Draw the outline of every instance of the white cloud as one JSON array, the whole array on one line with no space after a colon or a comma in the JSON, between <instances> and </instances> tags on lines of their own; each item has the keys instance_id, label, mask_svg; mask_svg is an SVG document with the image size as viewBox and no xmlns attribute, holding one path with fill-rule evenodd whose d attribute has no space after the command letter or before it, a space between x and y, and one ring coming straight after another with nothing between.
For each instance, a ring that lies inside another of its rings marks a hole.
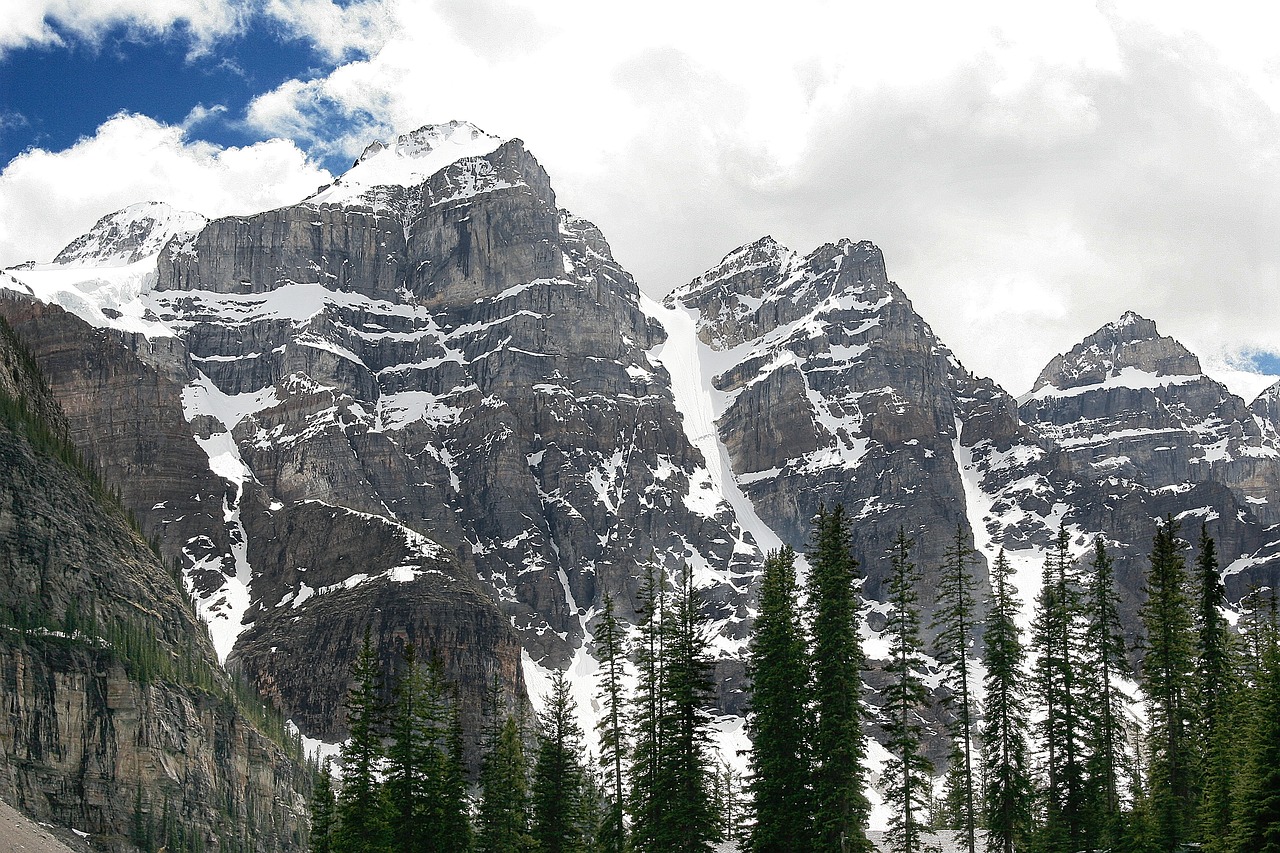
<instances>
[{"instance_id":1,"label":"white cloud","mask_svg":"<svg viewBox=\"0 0 1280 853\"><path fill-rule=\"evenodd\" d=\"M427 122L465 117L494 132L523 138L551 173L562 203L601 225L619 257L655 296L691 278L735 246L769 232L801 250L843 236L872 239L884 247L891 272L968 367L1024 391L1048 358L1127 309L1139 310L1201 352L1280 351L1280 249L1273 240L1280 218L1272 199L1280 197L1277 50L1265 18L1230 0L1209 19L1187 7L1135 0L1104 4L1007 2L870 4L797 0L783 14L769 4L659 0L623 7L580 0L443 0L434 4L378 0L394 24L383 47L318 79L289 83L255 101L248 123L352 157L376 133L402 132Z\"/></svg>"},{"instance_id":2,"label":"white cloud","mask_svg":"<svg viewBox=\"0 0 1280 853\"><path fill-rule=\"evenodd\" d=\"M12 160L0 174L0 267L28 260L49 261L65 244L87 230L103 215L139 201L157 200L212 217L256 212L295 202L330 180L330 173L313 165L292 141L275 140L238 148L223 148L204 142L187 142L180 128L164 125L144 116L121 114L105 122L92 137L84 138L61 153L32 149Z\"/></svg>"},{"instance_id":3,"label":"white cloud","mask_svg":"<svg viewBox=\"0 0 1280 853\"><path fill-rule=\"evenodd\" d=\"M1273 201L1280 196L1280 49L1272 38L1279 14L1247 0L1221 0L1207 16L1199 4L1159 0L1080 0L874 3L800 0L787 4L670 0L623 4L578 0L243 0L341 63L326 74L287 82L255 99L243 117L247 127L293 139L314 156L353 158L371 139L458 117L524 141L551 173L561 203L597 222L645 289L656 296L696 275L731 248L768 232L803 251L842 236L872 239L884 248L891 273L965 364L1018 392L1026 389L1047 359L1130 307L1146 314L1185 343L1225 364L1245 350L1280 352L1280 211ZM203 0L211 22L235 0Z\"/></svg>"},{"instance_id":4,"label":"white cloud","mask_svg":"<svg viewBox=\"0 0 1280 853\"><path fill-rule=\"evenodd\" d=\"M214 40L240 31L252 9L249 0L6 0L0 7L0 56L8 49L30 46L61 46L65 43L58 30L90 44L96 44L108 29L124 27L138 35L166 35L179 26L186 28L193 39L196 52L204 51Z\"/></svg>"}]
</instances>

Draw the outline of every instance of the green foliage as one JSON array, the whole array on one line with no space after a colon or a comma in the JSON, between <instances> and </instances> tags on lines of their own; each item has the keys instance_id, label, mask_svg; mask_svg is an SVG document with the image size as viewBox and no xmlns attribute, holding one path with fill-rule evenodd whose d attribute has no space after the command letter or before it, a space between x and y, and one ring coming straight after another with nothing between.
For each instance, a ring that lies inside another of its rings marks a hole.
<instances>
[{"instance_id":1,"label":"green foliage","mask_svg":"<svg viewBox=\"0 0 1280 853\"><path fill-rule=\"evenodd\" d=\"M333 853L333 835L336 818L336 804L329 761L325 761L324 766L315 773L310 804L311 810L310 853Z\"/></svg>"},{"instance_id":2,"label":"green foliage","mask_svg":"<svg viewBox=\"0 0 1280 853\"><path fill-rule=\"evenodd\" d=\"M809 737L807 643L797 604L798 589L794 550L785 546L766 557L761 585L759 611L749 648L747 669L752 685L751 712L747 722L752 739L750 789L755 820L748 846L755 853L802 853L813 849Z\"/></svg>"},{"instance_id":3,"label":"green foliage","mask_svg":"<svg viewBox=\"0 0 1280 853\"><path fill-rule=\"evenodd\" d=\"M865 793L865 735L862 730L862 671L867 667L858 631L857 561L851 555L849 525L843 506L838 504L832 509L819 508L810 555L809 597L812 615L813 645L811 659L815 720L813 743L814 760L815 828L819 849L856 853L872 849L865 832L870 808Z\"/></svg>"},{"instance_id":4,"label":"green foliage","mask_svg":"<svg viewBox=\"0 0 1280 853\"><path fill-rule=\"evenodd\" d=\"M1084 767L1086 730L1081 688L1083 618L1081 593L1069 549L1069 538L1065 528L1061 526L1053 550L1046 560L1033 623L1032 645L1037 654L1033 678L1044 716L1037 728L1041 741L1046 779L1043 790L1044 820L1039 832L1038 844L1049 850L1078 850L1084 848L1088 822Z\"/></svg>"},{"instance_id":5,"label":"green foliage","mask_svg":"<svg viewBox=\"0 0 1280 853\"><path fill-rule=\"evenodd\" d=\"M975 621L977 583L969 568L976 553L969 545L962 526L958 522L953 537L947 549L938 584L937 607L931 627L936 630L935 656L942 666L949 693L947 702L954 716L950 729L956 750L950 762L949 789L954 805L950 827L960 831L968 853L975 851L977 809L973 761L974 730L978 713L976 698L971 695L969 653Z\"/></svg>"},{"instance_id":6,"label":"green foliage","mask_svg":"<svg viewBox=\"0 0 1280 853\"><path fill-rule=\"evenodd\" d=\"M380 682L382 674L368 632L352 670L352 687L347 700L347 724L350 735L342 750L344 777L338 804L339 825L333 840L334 853L379 853L390 850L388 807L380 781L384 761L382 751L381 732L384 725Z\"/></svg>"},{"instance_id":7,"label":"green foliage","mask_svg":"<svg viewBox=\"0 0 1280 853\"><path fill-rule=\"evenodd\" d=\"M981 731L981 741L986 790L984 815L987 832L987 848L990 853L1009 853L1022 848L1031 831L1033 789L1028 767L1027 746L1029 723L1023 668L1025 655L1020 629L1016 621L1022 605L1011 582L1012 569L1002 548L991 568L992 598L983 635L985 663L986 712Z\"/></svg>"},{"instance_id":8,"label":"green foliage","mask_svg":"<svg viewBox=\"0 0 1280 853\"><path fill-rule=\"evenodd\" d=\"M603 600L603 611L595 636L603 681L600 692L601 714L597 727L600 745L600 766L604 772L604 804L598 833L600 853L625 853L627 837L624 818L625 798L624 760L627 750L627 738L623 727L625 720L625 699L622 682L625 652L623 630L616 616L612 597L606 593Z\"/></svg>"},{"instance_id":9,"label":"green foliage","mask_svg":"<svg viewBox=\"0 0 1280 853\"><path fill-rule=\"evenodd\" d=\"M1142 683L1148 706L1148 746L1151 754L1149 793L1158 849L1170 850L1191 840L1192 818L1195 814L1193 783L1193 754L1191 740L1191 693L1193 684L1194 606L1188 593L1185 561L1177 524L1170 516L1159 524L1154 538L1146 584L1147 598L1141 611L1147 644L1142 663Z\"/></svg>"},{"instance_id":10,"label":"green foliage","mask_svg":"<svg viewBox=\"0 0 1280 853\"><path fill-rule=\"evenodd\" d=\"M480 776L481 794L477 817L476 853L524 853L532 848L533 841L530 830L528 769L519 725L514 717L508 716L487 743Z\"/></svg>"},{"instance_id":11,"label":"green foliage","mask_svg":"<svg viewBox=\"0 0 1280 853\"><path fill-rule=\"evenodd\" d=\"M537 757L533 773L532 792L532 834L539 853L585 853L590 832L584 819L586 787L583 768L578 760L582 750L582 733L576 721L576 708L567 679L562 671L555 671L545 710L538 718L539 728Z\"/></svg>"},{"instance_id":12,"label":"green foliage","mask_svg":"<svg viewBox=\"0 0 1280 853\"><path fill-rule=\"evenodd\" d=\"M883 768L883 793L892 813L885 842L892 853L913 853L920 849L921 831L927 827L927 816L932 795L932 764L923 753L922 715L928 708L928 694L921 676L924 666L917 591L922 578L910 555L914 544L901 527L890 550L889 605L885 634L889 644L889 656L884 668L888 681L882 691L884 701L881 723L890 757Z\"/></svg>"},{"instance_id":13,"label":"green foliage","mask_svg":"<svg viewBox=\"0 0 1280 853\"><path fill-rule=\"evenodd\" d=\"M1109 847L1119 842L1123 828L1121 805L1122 769L1126 762L1126 739L1124 734L1125 700L1118 686L1119 678L1131 676L1118 609L1119 605L1111 559L1102 536L1095 537L1091 576L1085 590L1084 603L1086 625L1082 673L1088 729L1086 744L1090 826L1087 834L1097 846Z\"/></svg>"}]
</instances>

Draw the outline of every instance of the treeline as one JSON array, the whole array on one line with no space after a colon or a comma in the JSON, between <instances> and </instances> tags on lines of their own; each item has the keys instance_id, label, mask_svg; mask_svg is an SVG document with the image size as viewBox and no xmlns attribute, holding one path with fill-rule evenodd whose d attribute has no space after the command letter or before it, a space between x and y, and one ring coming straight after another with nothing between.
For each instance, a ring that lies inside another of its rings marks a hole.
<instances>
[{"instance_id":1,"label":"treeline","mask_svg":"<svg viewBox=\"0 0 1280 853\"><path fill-rule=\"evenodd\" d=\"M712 745L712 667L709 635L690 572L686 568L674 582L652 574L643 586L640 626L630 642L607 597L596 637L600 667L598 757L587 756L571 686L563 672L555 673L539 715L503 708L496 683L491 690L478 784L469 790L463 773L462 738L457 694L434 661L423 665L409 646L389 703L380 702L382 673L368 637L355 666L346 710L350 737L343 747L341 788L335 792L328 766L320 769L314 789L311 849L317 853L409 853L416 850L449 853L595 853L704 851L733 832L737 811L734 772L717 764ZM634 690L626 688L627 673L634 677Z\"/></svg>"},{"instance_id":2,"label":"treeline","mask_svg":"<svg viewBox=\"0 0 1280 853\"><path fill-rule=\"evenodd\" d=\"M961 850L999 852L1251 853L1280 850L1280 643L1274 596L1252 595L1231 625L1213 541L1202 527L1192 568L1173 518L1158 524L1147 573L1141 649L1126 647L1111 557L1101 536L1079 561L1063 528L1047 558L1028 631L1008 558L998 554L982 593L974 572L979 560L958 528L929 579L937 585L928 645L917 595L923 581L911 537L900 531L889 552L880 702L873 712L866 696L860 569L850 550L850 519L838 505L818 512L803 585L788 547L767 557L747 666L752 685L746 801L739 808L732 773L717 764L712 745L712 665L709 634L688 568L672 583L660 574L646 578L635 632L626 631L608 597L596 631L598 756L586 757L569 683L558 673L537 719L500 708L494 686L478 786L464 783L456 694L434 667L407 657L390 705L379 703L381 674L367 639L347 707L351 739L343 748L343 782L336 793L326 767L317 782L311 848L322 853L437 851L492 853L660 853L710 850L727 839L754 853L870 852L868 792L874 782L891 814L884 845L894 852L928 851L928 830L953 830ZM876 726L889 756L873 780L868 757L868 732ZM953 746L935 765L938 736Z\"/></svg>"},{"instance_id":3,"label":"treeline","mask_svg":"<svg viewBox=\"0 0 1280 853\"><path fill-rule=\"evenodd\" d=\"M1003 551L991 566L989 595L979 601L971 566L976 560L958 529L939 570L930 574L936 583L935 642L926 649L916 594L923 579L912 559L913 541L901 530L889 553L882 703L875 714L846 716L845 754L832 756L829 733L832 633L828 543L847 551L847 531L822 532L841 512L820 514L805 609L800 607L793 552L786 548L767 559L750 662L753 679L749 851L797 852L871 849L865 837L865 807L850 791L843 825L832 820L830 779L862 751L859 724L878 722L889 756L877 781L891 816L884 846L897 853L927 850L926 829L954 829L960 849L995 853L1088 851L1250 853L1280 850L1280 663L1275 596L1256 593L1243 602L1237 627L1231 626L1214 542L1202 526L1191 572L1176 520L1159 523L1150 556L1138 670L1130 671L1111 559L1101 536L1080 563L1071 556L1069 534L1062 528L1045 564L1029 634L1018 623L1022 607ZM943 768L924 756L936 685L942 686L944 731L954 745ZM972 694L980 673L985 697L981 708ZM856 700L865 687L855 679L846 693ZM855 584L852 567L838 585ZM847 648L843 661L858 660L858 652ZM1139 697L1146 721L1134 719Z\"/></svg>"}]
</instances>

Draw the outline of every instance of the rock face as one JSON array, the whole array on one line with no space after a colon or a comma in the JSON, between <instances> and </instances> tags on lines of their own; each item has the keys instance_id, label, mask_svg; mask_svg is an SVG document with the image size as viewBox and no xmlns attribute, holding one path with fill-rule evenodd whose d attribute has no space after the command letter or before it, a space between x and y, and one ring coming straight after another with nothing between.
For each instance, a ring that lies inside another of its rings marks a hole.
<instances>
[{"instance_id":1,"label":"rock face","mask_svg":"<svg viewBox=\"0 0 1280 853\"><path fill-rule=\"evenodd\" d=\"M1020 415L1056 443L1073 468L1139 482L1153 489L1193 482L1217 482L1229 486L1264 524L1280 523L1280 509L1272 498L1280 484L1280 446L1265 417L1258 420L1244 401L1201 372L1199 360L1174 339L1160 336L1154 323L1131 312L1089 336L1067 354L1054 357L1020 405Z\"/></svg>"},{"instance_id":2,"label":"rock face","mask_svg":"<svg viewBox=\"0 0 1280 853\"><path fill-rule=\"evenodd\" d=\"M371 145L347 173L294 206L192 226L179 216L126 211L106 219L49 265L29 265L0 275L1 307L34 352L67 416L67 433L102 469L167 557L179 563L226 666L250 679L311 737L341 740L349 666L367 630L390 669L407 642L439 658L462 691L467 729L480 732L484 691L496 676L512 705L552 667L591 672L592 628L606 594L632 619L641 580L653 566L691 565L713 623L721 709L743 710L743 654L762 551L785 542L804 550L816 508L841 501L852 515L856 554L865 569L873 654L889 544L900 528L916 539L928 612L938 570L954 537L976 550L971 569L984 584L987 562L1004 548L1025 601L1033 600L1046 552L1062 526L1080 558L1104 534L1114 554L1131 627L1156 518L1179 516L1189 537L1201 521L1218 540L1232 594L1275 575L1280 547L1269 534L1279 489L1276 388L1248 407L1203 373L1195 356L1134 314L1106 327L1052 362L1022 401L966 370L915 310L872 243L843 240L802 255L766 238L740 248L660 304L642 295L594 225L559 208L548 176L525 146L456 121Z\"/></svg>"},{"instance_id":3,"label":"rock face","mask_svg":"<svg viewBox=\"0 0 1280 853\"><path fill-rule=\"evenodd\" d=\"M456 122L373 146L334 184L294 207L211 222L197 234L172 233L148 275L120 284L110 313L74 302L45 269L14 271L14 290L67 306L106 330L74 345L64 337L76 318L45 316L41 307L16 302L7 308L71 410L77 440L124 475L148 481L125 496L193 584L221 656L272 696L309 736L340 740L347 668L367 627L391 663L405 641L426 644L467 693L468 729L478 733L482 693L497 674L514 704L524 692L521 660L559 668L583 653L605 593L631 618L645 565L695 564L724 652L719 682L725 709L741 705L740 659L759 554L680 425L667 372L648 358L665 334L642 310L638 289L595 226L558 208L546 173L518 140L503 141ZM318 645L336 655L317 680L302 663ZM134 413L112 402L142 395Z\"/></svg>"},{"instance_id":4,"label":"rock face","mask_svg":"<svg viewBox=\"0 0 1280 853\"><path fill-rule=\"evenodd\" d=\"M827 244L803 257L766 238L730 253L719 265L668 297L668 305L693 312L718 406L716 424L738 483L764 522L784 540L802 551L808 541L811 520L820 505L844 504L852 515L855 552L869 575L864 593L879 600L887 566L883 558L900 527L918 541L916 559L922 566L937 567L958 525L967 544L972 544L962 479L955 456L960 427L957 388L974 381L934 335L899 288L888 279L881 251L868 242Z\"/></svg>"},{"instance_id":5,"label":"rock face","mask_svg":"<svg viewBox=\"0 0 1280 853\"><path fill-rule=\"evenodd\" d=\"M176 839L209 851L240 849L252 839L254 850L305 850L307 771L251 722L216 662L207 636L169 571L129 525L123 508L112 504L103 485L77 459L66 438L67 424L7 325L0 323L0 471L0 589L6 590L0 602L0 794L40 820L52 820L90 834L102 849L131 849L136 826L153 833L159 844Z\"/></svg>"}]
</instances>

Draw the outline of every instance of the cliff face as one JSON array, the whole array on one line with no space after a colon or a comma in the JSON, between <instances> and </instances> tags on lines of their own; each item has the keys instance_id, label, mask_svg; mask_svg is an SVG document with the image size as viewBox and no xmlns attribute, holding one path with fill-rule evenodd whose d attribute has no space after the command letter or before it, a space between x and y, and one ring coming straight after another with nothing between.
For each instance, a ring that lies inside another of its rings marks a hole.
<instances>
[{"instance_id":1,"label":"cliff face","mask_svg":"<svg viewBox=\"0 0 1280 853\"><path fill-rule=\"evenodd\" d=\"M229 850L253 838L255 850L304 850L306 772L252 722L217 666L207 637L169 572L61 436L65 428L7 325L0 324L0 399L4 412L0 427L0 588L5 590L0 615L0 793L34 816L89 832L106 849L131 849L138 827L161 840L177 838L207 850Z\"/></svg>"}]
</instances>

